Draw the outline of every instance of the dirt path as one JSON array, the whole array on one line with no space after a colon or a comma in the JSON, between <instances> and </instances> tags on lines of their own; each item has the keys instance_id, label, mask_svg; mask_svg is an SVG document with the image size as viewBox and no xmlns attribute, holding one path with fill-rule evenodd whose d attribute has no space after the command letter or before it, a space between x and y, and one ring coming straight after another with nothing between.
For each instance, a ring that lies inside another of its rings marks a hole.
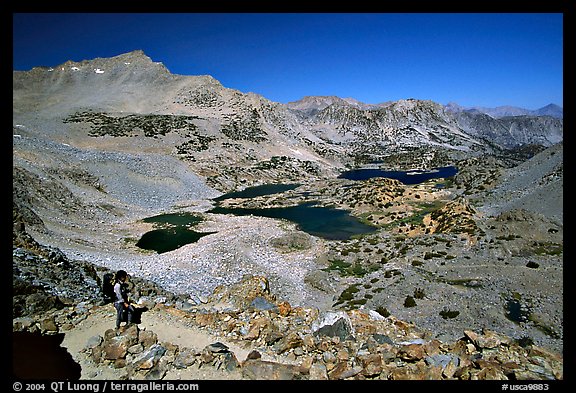
<instances>
[{"instance_id":1,"label":"dirt path","mask_svg":"<svg viewBox=\"0 0 576 393\"><path fill-rule=\"evenodd\" d=\"M166 342L200 351L209 344L216 342L220 342L228 346L240 362L244 361L249 353L253 348L242 347L235 343L214 335L197 326L187 323L186 319L173 314L162 309L153 309L144 313L138 329L152 331L157 334L159 343ZM94 336L103 336L107 329L114 328L115 318L115 309L110 305L95 308L86 319L78 324L71 330L66 332L64 340L62 344L82 367L81 379L116 380L125 375L125 370L108 367L97 366L82 353L89 339ZM243 379L240 370L232 372L221 370L217 370L209 366L200 368L195 364L183 370L171 369L164 378L170 380Z\"/></svg>"}]
</instances>

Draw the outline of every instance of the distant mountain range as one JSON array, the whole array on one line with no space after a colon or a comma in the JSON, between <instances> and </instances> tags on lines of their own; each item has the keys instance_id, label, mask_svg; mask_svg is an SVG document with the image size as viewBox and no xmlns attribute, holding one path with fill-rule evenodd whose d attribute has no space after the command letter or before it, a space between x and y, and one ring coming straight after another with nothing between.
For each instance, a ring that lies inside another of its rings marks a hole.
<instances>
[{"instance_id":1,"label":"distant mountain range","mask_svg":"<svg viewBox=\"0 0 576 393\"><path fill-rule=\"evenodd\" d=\"M560 119L563 119L563 108L554 104L550 104L536 110L532 110L511 106L499 106L494 108L482 107L464 107L454 103L450 103L444 106L448 111L455 112L483 113L495 118L501 118L511 116L549 116Z\"/></svg>"},{"instance_id":2,"label":"distant mountain range","mask_svg":"<svg viewBox=\"0 0 576 393\"><path fill-rule=\"evenodd\" d=\"M555 104L550 104L538 109L533 110L512 106L501 106L493 108L476 106L470 107L465 107L453 102L443 106L447 111L455 113L465 112L470 113L479 113L486 114L497 119L510 116L548 116L560 119L563 119L563 108ZM313 113L322 110L331 105L346 107L351 107L363 110L370 110L388 107L394 103L391 101L375 104L370 104L364 103L353 98L342 98L335 96L306 96L299 100L290 102L286 104L290 109Z\"/></svg>"},{"instance_id":3,"label":"distant mountain range","mask_svg":"<svg viewBox=\"0 0 576 393\"><path fill-rule=\"evenodd\" d=\"M262 179L270 173L262 169L271 166L280 168L295 178L313 173L310 162L317 166L317 173L354 162L359 156L376 159L412 149L440 149L453 152L494 152L526 145L550 146L563 140L562 108L552 105L533 111L510 107L488 108L465 108L455 104L443 105L430 100L406 99L368 105L355 99L332 96L307 96L298 101L282 104L253 93L245 93L225 87L210 75L190 76L173 74L160 62L154 62L142 51L138 50L109 58L99 58L77 62L69 61L55 67L35 67L31 71L13 71L13 120L15 124L26 125L43 116L52 120L38 125L44 135L64 140L83 137L93 144L95 136L123 136L142 143L145 137L154 137L155 149L171 150L180 157L185 157L200 174L222 182L230 182L237 176Z\"/></svg>"}]
</instances>

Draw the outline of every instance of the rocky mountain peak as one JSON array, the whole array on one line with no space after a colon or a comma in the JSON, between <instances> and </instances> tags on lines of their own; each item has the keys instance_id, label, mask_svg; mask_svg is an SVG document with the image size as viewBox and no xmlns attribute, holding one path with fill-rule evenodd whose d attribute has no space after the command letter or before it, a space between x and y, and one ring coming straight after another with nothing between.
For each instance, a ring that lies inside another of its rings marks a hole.
<instances>
[{"instance_id":1,"label":"rocky mountain peak","mask_svg":"<svg viewBox=\"0 0 576 393\"><path fill-rule=\"evenodd\" d=\"M335 96L304 96L301 100L290 102L286 105L291 109L300 110L308 110L312 109L321 110L331 105L348 106L349 102L339 97Z\"/></svg>"},{"instance_id":2,"label":"rocky mountain peak","mask_svg":"<svg viewBox=\"0 0 576 393\"><path fill-rule=\"evenodd\" d=\"M109 71L118 67L126 68L131 65L131 71L136 66L140 68L155 67L157 70L159 65L164 72L169 73L165 66L160 62L155 62L141 50L135 50L112 57L102 57L91 59L76 60L70 59L58 65L38 67L34 67L31 71L42 72L58 73L63 71L69 73L74 72L82 74L87 71L98 74L105 74L107 69Z\"/></svg>"},{"instance_id":3,"label":"rocky mountain peak","mask_svg":"<svg viewBox=\"0 0 576 393\"><path fill-rule=\"evenodd\" d=\"M551 103L535 111L534 110L535 114L542 116L550 116L562 119L563 117L563 108L555 104Z\"/></svg>"},{"instance_id":4,"label":"rocky mountain peak","mask_svg":"<svg viewBox=\"0 0 576 393\"><path fill-rule=\"evenodd\" d=\"M460 112L464 110L464 107L454 102L449 102L449 103L445 105L445 109L450 112Z\"/></svg>"},{"instance_id":5,"label":"rocky mountain peak","mask_svg":"<svg viewBox=\"0 0 576 393\"><path fill-rule=\"evenodd\" d=\"M116 56L112 58L120 61L141 61L152 62L152 59L147 55L146 55L144 51L140 49L138 49L130 52L124 53Z\"/></svg>"},{"instance_id":6,"label":"rocky mountain peak","mask_svg":"<svg viewBox=\"0 0 576 393\"><path fill-rule=\"evenodd\" d=\"M420 110L426 108L433 109L442 112L443 106L430 100L425 100L419 99L410 98L406 99L401 99L393 103L389 108L400 111L407 111Z\"/></svg>"}]
</instances>

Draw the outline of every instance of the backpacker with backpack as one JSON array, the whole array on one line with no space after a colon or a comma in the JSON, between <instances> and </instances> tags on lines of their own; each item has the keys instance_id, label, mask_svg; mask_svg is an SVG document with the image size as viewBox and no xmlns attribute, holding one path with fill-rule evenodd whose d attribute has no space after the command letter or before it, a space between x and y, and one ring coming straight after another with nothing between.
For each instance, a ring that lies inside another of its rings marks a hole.
<instances>
[{"instance_id":1,"label":"backpacker with backpack","mask_svg":"<svg viewBox=\"0 0 576 393\"><path fill-rule=\"evenodd\" d=\"M103 277L102 285L102 289L103 299L105 304L112 303L116 300L116 296L114 292L115 276L113 273L105 273Z\"/></svg>"}]
</instances>

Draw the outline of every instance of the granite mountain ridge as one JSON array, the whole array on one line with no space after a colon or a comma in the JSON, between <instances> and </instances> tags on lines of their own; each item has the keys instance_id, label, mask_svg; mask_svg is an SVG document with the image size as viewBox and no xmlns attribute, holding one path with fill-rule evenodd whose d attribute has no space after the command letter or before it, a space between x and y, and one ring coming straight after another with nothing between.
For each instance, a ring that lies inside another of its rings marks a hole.
<instances>
[{"instance_id":1,"label":"granite mountain ridge","mask_svg":"<svg viewBox=\"0 0 576 393\"><path fill-rule=\"evenodd\" d=\"M233 149L254 150L258 158L269 159L274 155L282 154L297 159L304 158L321 166L347 164L357 155L383 156L410 148L429 146L442 149L472 152L492 152L528 144L548 146L561 141L563 136L563 120L551 117L527 115L497 118L479 112L461 111L427 100L406 99L375 105L365 104L350 98L328 97L306 97L300 101L284 104L271 101L260 95L227 88L210 75L190 76L172 74L162 63L152 61L141 49L113 57L79 61L68 61L55 67L36 67L29 71L14 71L14 107L20 110L34 110L69 116L77 112L88 111L107 113L118 117L124 114L146 114L195 117L193 122L205 141L211 138L220 139ZM219 143L213 139L206 143Z\"/></svg>"}]
</instances>

